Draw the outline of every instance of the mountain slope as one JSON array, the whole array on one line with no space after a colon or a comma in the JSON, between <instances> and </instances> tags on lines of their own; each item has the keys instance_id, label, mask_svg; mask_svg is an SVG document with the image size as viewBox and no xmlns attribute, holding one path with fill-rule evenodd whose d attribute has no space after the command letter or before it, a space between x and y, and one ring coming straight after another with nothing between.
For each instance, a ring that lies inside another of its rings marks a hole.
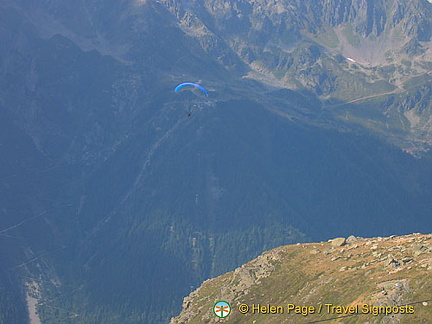
<instances>
[{"instance_id":1,"label":"mountain slope","mask_svg":"<svg viewBox=\"0 0 432 324\"><path fill-rule=\"evenodd\" d=\"M11 322L28 318L25 297L35 297L38 313L43 323L163 323L179 311L182 297L206 279L231 270L266 250L280 245L352 234L367 236L398 234L430 228L431 184L430 153L416 158L375 137L367 130L335 117L318 90L301 84L295 91L273 82L273 77L264 70L256 78L254 65L226 37L235 29L241 33L243 22L222 20L229 16L222 2L134 1L124 0L67 2L51 0L33 1L5 1L1 3L0 47L1 169L1 260L2 278L0 294L5 306L17 305L9 318ZM251 2L238 2L242 16L265 24L244 39L261 51L249 55L267 55L262 43L274 30L265 26L274 13L254 16ZM172 92L181 81L201 82L209 91L209 100L192 102L197 106L188 118L186 103ZM322 50L322 44L296 41L295 50L302 52L285 71L291 73L311 63ZM422 91L422 98L428 98L428 88L414 88L411 98L394 100L393 105L416 106L428 115L415 93ZM303 79L313 85L313 74L305 74ZM422 117L418 125L427 126L427 120ZM310 17L293 25L301 27ZM352 104L342 108L355 109Z\"/></svg>"},{"instance_id":2,"label":"mountain slope","mask_svg":"<svg viewBox=\"0 0 432 324\"><path fill-rule=\"evenodd\" d=\"M190 1L182 3L162 1L176 16L182 29L200 42L205 51L218 58L219 62L242 77L255 79L273 86L292 89L307 89L318 95L325 103L325 107L348 123L360 124L370 130L379 134L413 154L429 149L431 141L430 122L430 100L423 97L430 95L432 59L431 41L432 5L425 0L411 1L343 1L319 1L308 3L297 1L286 3L270 1ZM380 121L372 125L369 121L371 116ZM385 98L391 94L391 103ZM356 103L366 103L359 107ZM405 104L414 100L414 104ZM376 107L385 106L384 110ZM421 111L416 106L424 107Z\"/></svg>"},{"instance_id":3,"label":"mountain slope","mask_svg":"<svg viewBox=\"0 0 432 324\"><path fill-rule=\"evenodd\" d=\"M267 252L255 259L231 272L207 281L184 300L182 313L177 317L172 319L171 323L217 323L221 320L213 314L213 305L219 300L227 301L232 307L231 314L223 320L229 323L302 323L333 322L356 323L360 322L383 323L426 323L431 316L431 286L432 256L431 235L412 234L408 236L365 239L352 236L348 238L348 245L343 237L328 242L301 244L281 247Z\"/></svg>"}]
</instances>

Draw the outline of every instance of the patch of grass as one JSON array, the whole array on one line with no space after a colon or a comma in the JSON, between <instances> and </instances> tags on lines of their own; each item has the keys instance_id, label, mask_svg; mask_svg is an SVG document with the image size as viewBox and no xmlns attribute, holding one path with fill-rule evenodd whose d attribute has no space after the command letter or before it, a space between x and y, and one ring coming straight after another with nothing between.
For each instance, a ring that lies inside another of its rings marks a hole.
<instances>
[{"instance_id":1,"label":"patch of grass","mask_svg":"<svg viewBox=\"0 0 432 324\"><path fill-rule=\"evenodd\" d=\"M327 29L320 32L316 35L316 41L320 44L324 46L332 48L336 48L339 44L340 43L338 38L336 34L333 29Z\"/></svg>"},{"instance_id":2,"label":"patch of grass","mask_svg":"<svg viewBox=\"0 0 432 324\"><path fill-rule=\"evenodd\" d=\"M425 74L417 77L414 77L406 81L403 85L404 89L409 90L413 88L413 89L417 89L417 87L423 84L425 84L432 81L432 77L428 75Z\"/></svg>"},{"instance_id":3,"label":"patch of grass","mask_svg":"<svg viewBox=\"0 0 432 324\"><path fill-rule=\"evenodd\" d=\"M356 47L360 44L360 37L354 32L353 27L351 24L347 24L344 29L343 32L347 39L350 44Z\"/></svg>"}]
</instances>

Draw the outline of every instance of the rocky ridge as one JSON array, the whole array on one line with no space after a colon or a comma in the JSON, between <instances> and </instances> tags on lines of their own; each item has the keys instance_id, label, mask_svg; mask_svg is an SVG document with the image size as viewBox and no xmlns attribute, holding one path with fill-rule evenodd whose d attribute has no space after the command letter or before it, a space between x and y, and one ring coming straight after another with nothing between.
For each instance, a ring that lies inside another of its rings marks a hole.
<instances>
[{"instance_id":1,"label":"rocky ridge","mask_svg":"<svg viewBox=\"0 0 432 324\"><path fill-rule=\"evenodd\" d=\"M184 299L182 313L171 320L171 324L188 323L218 323L219 319L213 314L212 307L219 299L231 303L232 311L226 321L230 323L301 323L332 319L339 320L348 315L339 312L303 315L297 314L254 314L250 311L246 314L241 314L238 309L240 304L255 305L283 305L290 304L318 307L327 304L343 306L369 305L380 306L398 306L413 305L413 314L372 315L368 314L349 314L349 323L357 323L360 317L362 323L420 323L431 317L432 265L432 235L413 234L404 236L377 237L368 239L352 236L346 238L338 238L324 242L283 246L267 252L255 259L231 272L205 282L196 290Z\"/></svg>"},{"instance_id":2,"label":"rocky ridge","mask_svg":"<svg viewBox=\"0 0 432 324\"><path fill-rule=\"evenodd\" d=\"M199 43L202 49L230 71L243 78L252 79L274 87L311 91L320 97L325 107L347 122L359 124L373 131L391 138L393 142L414 155L419 151L428 151L432 141L430 126L430 101L424 100L424 87L428 87L432 78L430 73L432 66L432 5L425 0L408 2L399 0L361 1L342 0L338 1L319 1L309 2L299 1L281 2L268 0L246 1L221 1L217 0L197 1L183 1L161 0L162 4L173 14L183 32ZM419 99L412 105L406 104L413 96ZM359 103L365 103L366 107L357 108ZM394 101L390 106L387 97Z\"/></svg>"}]
</instances>

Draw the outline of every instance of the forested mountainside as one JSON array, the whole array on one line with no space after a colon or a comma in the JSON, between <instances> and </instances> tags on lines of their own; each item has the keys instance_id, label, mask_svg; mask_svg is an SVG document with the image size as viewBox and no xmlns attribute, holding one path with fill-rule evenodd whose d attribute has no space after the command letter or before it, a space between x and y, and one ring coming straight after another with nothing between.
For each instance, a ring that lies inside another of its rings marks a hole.
<instances>
[{"instance_id":1,"label":"forested mountainside","mask_svg":"<svg viewBox=\"0 0 432 324\"><path fill-rule=\"evenodd\" d=\"M432 202L430 139L430 3L426 1L318 1L314 2L226 1L157 1L109 0L103 1L7 0L0 2L0 252L0 322L22 323L38 317L42 323L165 323L180 311L182 298L207 279L232 270L270 248L292 243L325 240L331 237L354 235L369 237L431 230L430 213ZM209 91L206 99L177 95L173 90L180 82L197 82Z\"/></svg>"}]
</instances>

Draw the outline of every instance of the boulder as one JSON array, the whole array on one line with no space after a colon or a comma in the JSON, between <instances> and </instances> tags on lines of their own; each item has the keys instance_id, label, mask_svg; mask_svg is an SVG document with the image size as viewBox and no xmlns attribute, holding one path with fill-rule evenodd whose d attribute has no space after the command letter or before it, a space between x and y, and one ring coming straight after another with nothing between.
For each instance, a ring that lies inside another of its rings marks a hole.
<instances>
[{"instance_id":1,"label":"boulder","mask_svg":"<svg viewBox=\"0 0 432 324\"><path fill-rule=\"evenodd\" d=\"M337 247L342 246L346 244L346 239L342 237L338 238L336 238L331 241L331 243L333 247Z\"/></svg>"},{"instance_id":2,"label":"boulder","mask_svg":"<svg viewBox=\"0 0 432 324\"><path fill-rule=\"evenodd\" d=\"M335 249L331 248L332 249L328 249L324 251L324 254L327 255L332 253L336 251Z\"/></svg>"},{"instance_id":3,"label":"boulder","mask_svg":"<svg viewBox=\"0 0 432 324\"><path fill-rule=\"evenodd\" d=\"M357 237L353 235L351 235L347 238L346 243L350 244L348 243L352 243L358 241Z\"/></svg>"}]
</instances>

